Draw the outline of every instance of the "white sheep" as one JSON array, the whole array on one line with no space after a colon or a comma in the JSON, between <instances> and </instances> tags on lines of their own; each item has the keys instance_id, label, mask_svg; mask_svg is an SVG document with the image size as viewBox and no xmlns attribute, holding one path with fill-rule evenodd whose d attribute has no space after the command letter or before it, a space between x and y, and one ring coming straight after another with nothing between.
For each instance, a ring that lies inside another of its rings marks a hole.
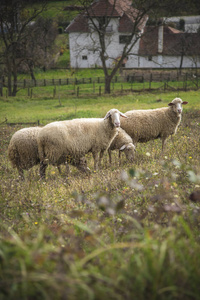
<instances>
[{"instance_id":1,"label":"white sheep","mask_svg":"<svg viewBox=\"0 0 200 300\"><path fill-rule=\"evenodd\" d=\"M119 128L118 135L115 137L110 146L108 149L109 159L110 165L112 161L111 152L113 150L119 150L119 159L120 161L121 152L124 152L126 156L126 159L131 162L133 161L135 152L135 147L133 144L132 138L121 128Z\"/></svg>"},{"instance_id":2,"label":"white sheep","mask_svg":"<svg viewBox=\"0 0 200 300\"><path fill-rule=\"evenodd\" d=\"M21 129L16 132L15 132L10 141L8 148L8 157L11 163L13 168L17 168L19 175L20 179L24 179L24 174L23 170L27 170L36 165L40 163L38 152L37 140L37 136L39 132L41 129L41 127L31 127L27 128Z\"/></svg>"},{"instance_id":3,"label":"white sheep","mask_svg":"<svg viewBox=\"0 0 200 300\"><path fill-rule=\"evenodd\" d=\"M66 156L69 155L75 159L82 157L89 152L92 152L94 160L94 169L96 170L98 166L98 153L107 149L118 132L118 127L120 127L120 116L127 118L126 116L116 109L110 109L104 118L85 118L54 122L46 125L40 132L38 136L39 157L41 161L40 172L41 178L45 178L45 171L48 163L53 164L61 163Z\"/></svg>"},{"instance_id":4,"label":"white sheep","mask_svg":"<svg viewBox=\"0 0 200 300\"><path fill-rule=\"evenodd\" d=\"M168 136L175 134L179 125L181 121L182 105L185 105L189 102L183 101L179 98L175 98L175 99L167 105L170 107L164 107L156 109L142 110L132 110L125 113L128 118L121 121L121 127L130 135L132 139L134 144L138 142L146 142L154 139L161 138L162 142L162 151L163 153L165 143Z\"/></svg>"},{"instance_id":5,"label":"white sheep","mask_svg":"<svg viewBox=\"0 0 200 300\"><path fill-rule=\"evenodd\" d=\"M30 127L21 129L14 133L10 141L8 148L8 156L13 168L17 168L20 178L24 181L24 170L28 170L34 166L40 163L39 155L38 150L37 137L42 128L40 127ZM85 157L80 158L79 160L75 160L70 157L66 158L66 162L77 166L81 170L85 170L87 167L87 163ZM60 174L61 172L60 165L57 164L58 169ZM67 163L66 165L67 172L69 171Z\"/></svg>"}]
</instances>

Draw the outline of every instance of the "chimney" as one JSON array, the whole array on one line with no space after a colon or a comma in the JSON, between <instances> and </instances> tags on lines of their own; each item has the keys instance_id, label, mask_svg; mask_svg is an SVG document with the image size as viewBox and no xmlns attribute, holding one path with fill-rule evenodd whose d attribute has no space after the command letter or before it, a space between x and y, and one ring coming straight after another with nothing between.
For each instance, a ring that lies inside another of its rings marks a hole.
<instances>
[{"instance_id":1,"label":"chimney","mask_svg":"<svg viewBox=\"0 0 200 300\"><path fill-rule=\"evenodd\" d=\"M163 41L164 27L162 23L160 26L159 24L158 31L158 52L160 55L163 51Z\"/></svg>"}]
</instances>

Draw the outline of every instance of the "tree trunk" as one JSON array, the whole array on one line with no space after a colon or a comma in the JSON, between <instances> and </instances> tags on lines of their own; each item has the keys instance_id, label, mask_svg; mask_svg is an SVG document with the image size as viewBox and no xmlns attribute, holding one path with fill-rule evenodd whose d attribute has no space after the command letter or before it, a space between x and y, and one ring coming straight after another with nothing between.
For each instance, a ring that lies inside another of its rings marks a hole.
<instances>
[{"instance_id":1,"label":"tree trunk","mask_svg":"<svg viewBox=\"0 0 200 300\"><path fill-rule=\"evenodd\" d=\"M112 77L110 75L106 75L105 78L105 94L110 94L111 90L110 85L111 87L111 83Z\"/></svg>"},{"instance_id":2,"label":"tree trunk","mask_svg":"<svg viewBox=\"0 0 200 300\"><path fill-rule=\"evenodd\" d=\"M15 61L13 61L13 83L12 96L14 96L15 97L17 93L17 69L15 65Z\"/></svg>"}]
</instances>

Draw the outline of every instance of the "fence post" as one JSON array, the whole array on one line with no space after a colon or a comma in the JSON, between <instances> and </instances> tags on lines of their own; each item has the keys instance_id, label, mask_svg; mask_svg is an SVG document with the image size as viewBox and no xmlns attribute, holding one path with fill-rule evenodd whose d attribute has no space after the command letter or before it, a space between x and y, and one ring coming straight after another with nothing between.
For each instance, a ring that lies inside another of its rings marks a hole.
<instances>
[{"instance_id":1,"label":"fence post","mask_svg":"<svg viewBox=\"0 0 200 300\"><path fill-rule=\"evenodd\" d=\"M24 87L23 88L27 87L26 86L26 79L24 79Z\"/></svg>"},{"instance_id":2,"label":"fence post","mask_svg":"<svg viewBox=\"0 0 200 300\"><path fill-rule=\"evenodd\" d=\"M101 96L101 86L99 86L99 96Z\"/></svg>"},{"instance_id":3,"label":"fence post","mask_svg":"<svg viewBox=\"0 0 200 300\"><path fill-rule=\"evenodd\" d=\"M93 93L95 93L95 80L93 83Z\"/></svg>"},{"instance_id":4,"label":"fence post","mask_svg":"<svg viewBox=\"0 0 200 300\"><path fill-rule=\"evenodd\" d=\"M8 89L6 89L6 98L8 98Z\"/></svg>"},{"instance_id":5,"label":"fence post","mask_svg":"<svg viewBox=\"0 0 200 300\"><path fill-rule=\"evenodd\" d=\"M53 98L55 98L56 94L56 85L53 90Z\"/></svg>"},{"instance_id":6,"label":"fence post","mask_svg":"<svg viewBox=\"0 0 200 300\"><path fill-rule=\"evenodd\" d=\"M32 87L31 90L30 98L32 98Z\"/></svg>"},{"instance_id":7,"label":"fence post","mask_svg":"<svg viewBox=\"0 0 200 300\"><path fill-rule=\"evenodd\" d=\"M30 89L29 86L27 92L28 90L28 96L30 96Z\"/></svg>"},{"instance_id":8,"label":"fence post","mask_svg":"<svg viewBox=\"0 0 200 300\"><path fill-rule=\"evenodd\" d=\"M149 85L149 89L151 89L152 76L152 73L150 73Z\"/></svg>"},{"instance_id":9,"label":"fence post","mask_svg":"<svg viewBox=\"0 0 200 300\"><path fill-rule=\"evenodd\" d=\"M77 88L77 97L79 97L79 85Z\"/></svg>"}]
</instances>

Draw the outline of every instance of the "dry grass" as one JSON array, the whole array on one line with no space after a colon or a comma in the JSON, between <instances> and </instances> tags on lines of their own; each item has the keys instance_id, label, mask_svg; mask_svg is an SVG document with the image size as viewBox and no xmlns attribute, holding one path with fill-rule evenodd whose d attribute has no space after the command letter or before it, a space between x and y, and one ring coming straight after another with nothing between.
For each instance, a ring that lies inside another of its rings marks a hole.
<instances>
[{"instance_id":1,"label":"dry grass","mask_svg":"<svg viewBox=\"0 0 200 300\"><path fill-rule=\"evenodd\" d=\"M80 174L76 168L72 167L69 179L64 176L60 176L57 169L52 166L47 167L47 181L39 181L38 165L25 173L26 180L22 182L18 181L17 171L12 169L7 157L7 149L10 138L19 127L1 126L1 150L0 163L1 185L0 203L1 233L0 260L3 266L0 272L2 281L0 298L7 299L101 299L106 297L113 299L198 299L199 291L199 260L200 198L195 202L190 200L191 193L200 190L200 145L199 141L200 111L188 110L184 115L183 121L173 141L169 138L164 154L161 158L161 141L157 140L144 144L138 144L134 164L127 163L124 155L120 166L117 153L113 153L113 164L109 167L107 154L103 157L102 169L96 172L93 171L93 161L91 154L87 156L88 164L92 171L89 175Z\"/></svg>"}]
</instances>

